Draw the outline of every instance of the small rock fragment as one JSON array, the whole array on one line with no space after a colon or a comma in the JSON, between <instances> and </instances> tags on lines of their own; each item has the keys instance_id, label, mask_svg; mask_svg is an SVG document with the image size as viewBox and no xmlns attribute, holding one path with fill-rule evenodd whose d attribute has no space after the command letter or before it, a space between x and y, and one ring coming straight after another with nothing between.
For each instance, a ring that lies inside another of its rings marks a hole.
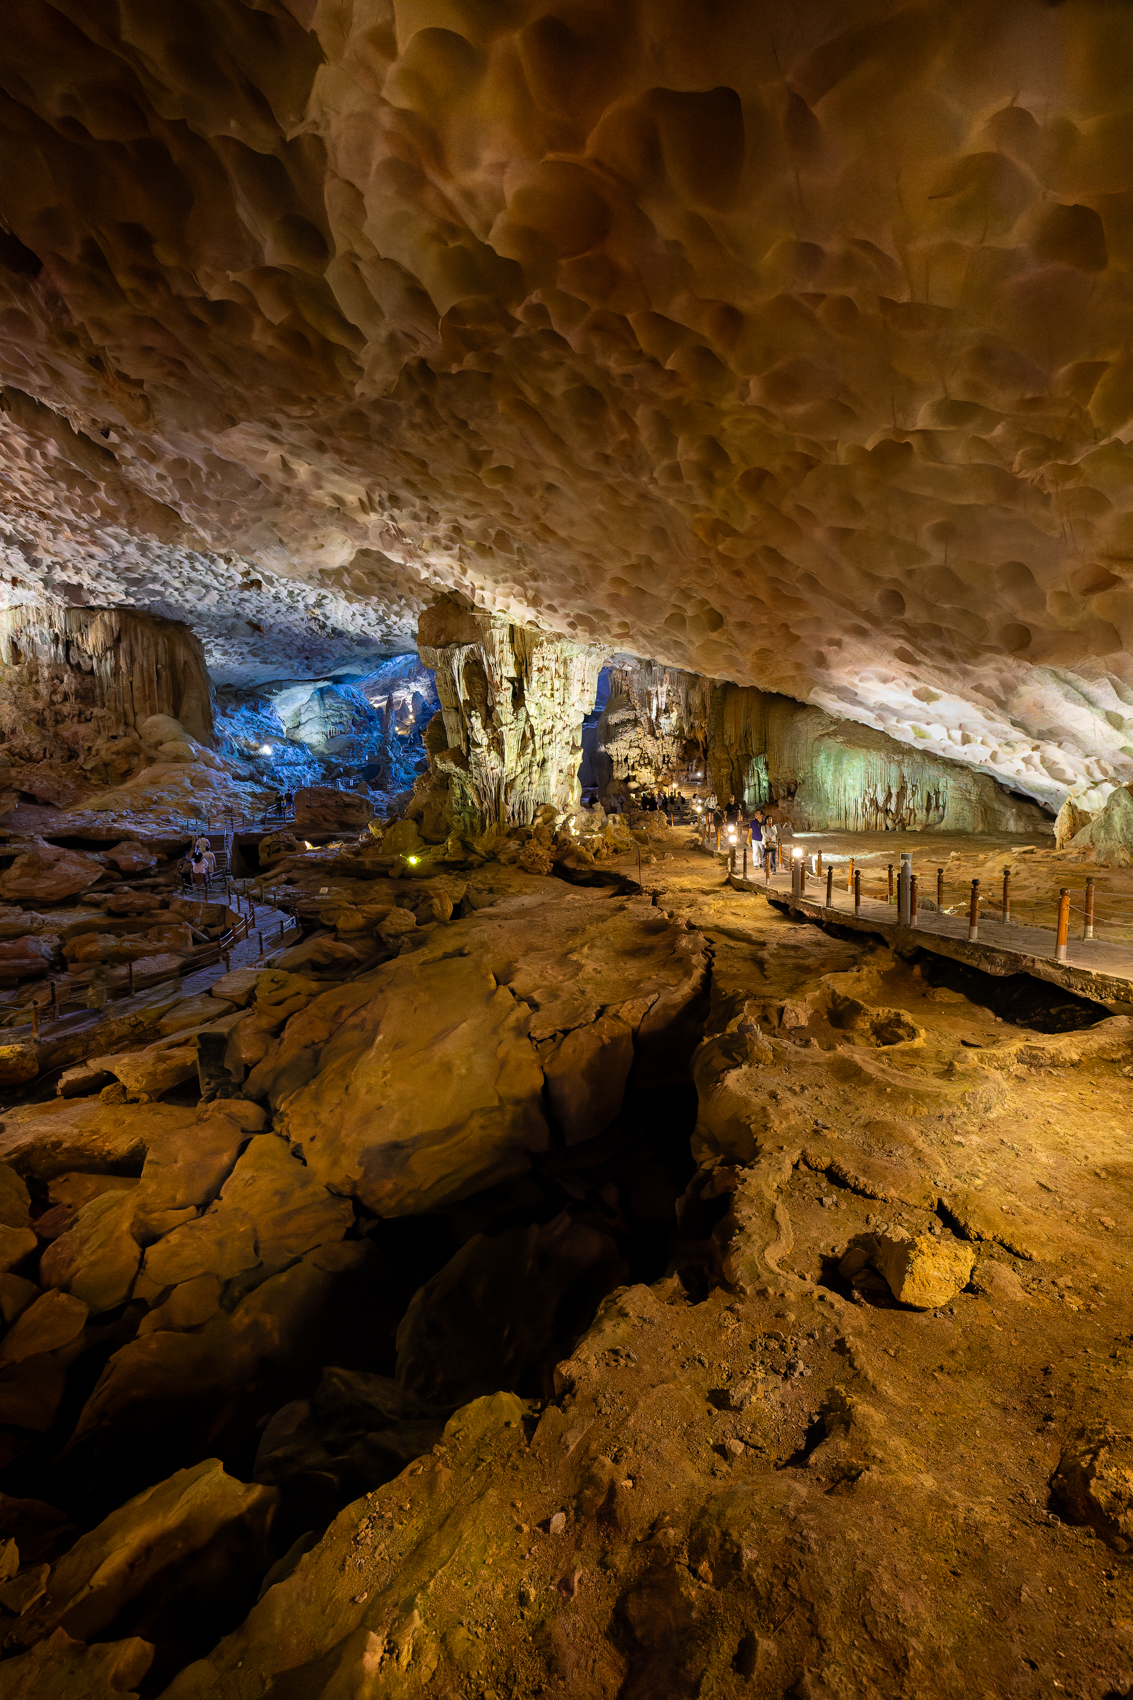
<instances>
[{"instance_id":1,"label":"small rock fragment","mask_svg":"<svg viewBox=\"0 0 1133 1700\"><path fill-rule=\"evenodd\" d=\"M554 1513L549 1520L549 1533L553 1535L558 1535L564 1531L566 1523L566 1513L560 1510Z\"/></svg>"}]
</instances>

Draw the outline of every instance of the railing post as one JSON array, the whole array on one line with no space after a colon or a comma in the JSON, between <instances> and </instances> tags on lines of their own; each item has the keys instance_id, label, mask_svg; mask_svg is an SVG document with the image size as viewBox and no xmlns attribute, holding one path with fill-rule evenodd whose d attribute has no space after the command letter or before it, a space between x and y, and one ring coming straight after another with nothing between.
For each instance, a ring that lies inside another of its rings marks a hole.
<instances>
[{"instance_id":1,"label":"railing post","mask_svg":"<svg viewBox=\"0 0 1133 1700\"><path fill-rule=\"evenodd\" d=\"M770 870L771 866L771 860L770 847L765 846L764 861L765 886L769 885L771 874Z\"/></svg>"},{"instance_id":2,"label":"railing post","mask_svg":"<svg viewBox=\"0 0 1133 1700\"><path fill-rule=\"evenodd\" d=\"M1086 881L1085 900L1085 912L1083 934L1083 940L1092 940L1094 936L1095 881L1093 877L1088 877Z\"/></svg>"},{"instance_id":3,"label":"railing post","mask_svg":"<svg viewBox=\"0 0 1133 1700\"><path fill-rule=\"evenodd\" d=\"M887 900L890 905L894 900L894 868L893 864L887 864Z\"/></svg>"},{"instance_id":4,"label":"railing post","mask_svg":"<svg viewBox=\"0 0 1133 1700\"><path fill-rule=\"evenodd\" d=\"M972 884L969 914L969 925L968 942L976 942L978 938L980 883L979 879L973 879Z\"/></svg>"},{"instance_id":5,"label":"railing post","mask_svg":"<svg viewBox=\"0 0 1133 1700\"><path fill-rule=\"evenodd\" d=\"M856 869L853 876L853 889L854 911L855 916L860 916L861 896L861 871Z\"/></svg>"},{"instance_id":6,"label":"railing post","mask_svg":"<svg viewBox=\"0 0 1133 1700\"><path fill-rule=\"evenodd\" d=\"M826 897L825 906L828 910L833 908L832 898L834 869L832 863L827 869L826 892Z\"/></svg>"},{"instance_id":7,"label":"railing post","mask_svg":"<svg viewBox=\"0 0 1133 1700\"><path fill-rule=\"evenodd\" d=\"M1003 872L1002 905L1002 922L1005 926L1010 923L1011 906L1010 887L1010 869L1005 868Z\"/></svg>"},{"instance_id":8,"label":"railing post","mask_svg":"<svg viewBox=\"0 0 1133 1700\"><path fill-rule=\"evenodd\" d=\"M816 854L815 869L816 878L821 879L823 870L822 861L822 853L820 849Z\"/></svg>"},{"instance_id":9,"label":"railing post","mask_svg":"<svg viewBox=\"0 0 1133 1700\"><path fill-rule=\"evenodd\" d=\"M855 862L854 858L850 857L847 870L847 890L853 890L854 886Z\"/></svg>"},{"instance_id":10,"label":"railing post","mask_svg":"<svg viewBox=\"0 0 1133 1700\"><path fill-rule=\"evenodd\" d=\"M1059 899L1055 956L1057 961L1065 961L1067 957L1067 948L1070 902L1070 896L1068 888L1060 888Z\"/></svg>"},{"instance_id":11,"label":"railing post","mask_svg":"<svg viewBox=\"0 0 1133 1700\"><path fill-rule=\"evenodd\" d=\"M944 871L943 867L938 867L937 872L936 898L938 910L942 911L944 906Z\"/></svg>"},{"instance_id":12,"label":"railing post","mask_svg":"<svg viewBox=\"0 0 1133 1700\"><path fill-rule=\"evenodd\" d=\"M918 900L918 882L915 873L910 876L910 913L909 924L911 928L915 928L917 924Z\"/></svg>"},{"instance_id":13,"label":"railing post","mask_svg":"<svg viewBox=\"0 0 1133 1700\"><path fill-rule=\"evenodd\" d=\"M746 843L743 848L742 869L742 878L745 883L747 879L747 868L748 854Z\"/></svg>"}]
</instances>

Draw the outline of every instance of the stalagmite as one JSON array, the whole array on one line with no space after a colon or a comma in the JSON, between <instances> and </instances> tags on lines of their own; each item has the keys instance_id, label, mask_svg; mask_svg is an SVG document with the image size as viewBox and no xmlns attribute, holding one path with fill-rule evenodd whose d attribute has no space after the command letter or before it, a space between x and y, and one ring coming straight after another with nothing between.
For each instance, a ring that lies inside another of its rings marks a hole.
<instances>
[{"instance_id":1,"label":"stalagmite","mask_svg":"<svg viewBox=\"0 0 1133 1700\"><path fill-rule=\"evenodd\" d=\"M475 610L452 596L442 598L420 617L418 644L423 661L435 670L446 742L443 747L430 745L433 771L448 783L450 819L466 830L530 823L542 804L563 812L578 803L582 717L593 703L602 653L590 646L554 637Z\"/></svg>"}]
</instances>

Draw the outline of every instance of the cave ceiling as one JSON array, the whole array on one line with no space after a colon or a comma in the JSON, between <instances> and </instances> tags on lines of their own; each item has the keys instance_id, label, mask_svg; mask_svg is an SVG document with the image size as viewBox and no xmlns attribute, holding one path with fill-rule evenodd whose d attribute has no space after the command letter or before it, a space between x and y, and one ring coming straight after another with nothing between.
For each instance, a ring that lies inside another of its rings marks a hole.
<instances>
[{"instance_id":1,"label":"cave ceiling","mask_svg":"<svg viewBox=\"0 0 1133 1700\"><path fill-rule=\"evenodd\" d=\"M1049 801L1133 778L1133 11L1120 0L769 3L723 0L548 5L537 0L8 0L0 59L0 524L9 599L132 603L193 621L218 678L297 676L413 646L417 613L443 588L548 629L691 670L781 691L967 761Z\"/></svg>"}]
</instances>

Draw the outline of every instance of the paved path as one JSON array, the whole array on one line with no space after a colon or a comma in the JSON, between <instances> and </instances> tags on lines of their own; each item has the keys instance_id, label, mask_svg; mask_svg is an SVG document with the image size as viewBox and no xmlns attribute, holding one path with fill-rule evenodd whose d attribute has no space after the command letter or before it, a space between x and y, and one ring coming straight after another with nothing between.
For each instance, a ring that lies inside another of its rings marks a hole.
<instances>
[{"instance_id":1,"label":"paved path","mask_svg":"<svg viewBox=\"0 0 1133 1700\"><path fill-rule=\"evenodd\" d=\"M763 872L729 875L729 883L737 890L755 891L814 920L885 936L901 949L926 948L998 975L1025 972L1103 1004L1115 1012L1133 1015L1133 947L1071 938L1064 963L1056 960L1054 930L993 919L1001 907L983 892L977 942L969 942L968 917L920 907L915 929L900 926L895 904L863 895L856 913L852 891L846 890L844 866L836 869L831 909L826 907L826 876L807 875L804 895L792 897L790 872L777 874L767 880Z\"/></svg>"}]
</instances>

